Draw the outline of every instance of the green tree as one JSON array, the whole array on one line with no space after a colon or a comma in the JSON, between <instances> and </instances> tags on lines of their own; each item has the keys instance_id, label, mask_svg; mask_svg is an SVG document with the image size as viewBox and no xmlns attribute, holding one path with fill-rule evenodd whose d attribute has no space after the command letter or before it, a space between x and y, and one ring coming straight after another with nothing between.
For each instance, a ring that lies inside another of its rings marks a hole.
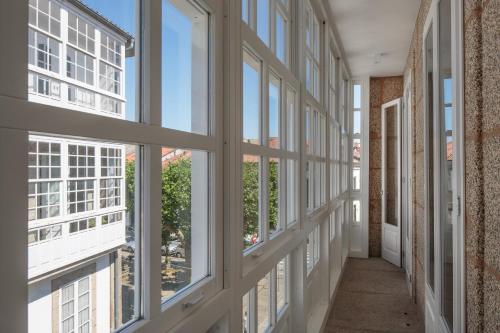
<instances>
[{"instance_id":1,"label":"green tree","mask_svg":"<svg viewBox=\"0 0 500 333\"><path fill-rule=\"evenodd\" d=\"M253 235L259 232L259 163L257 162L245 161L242 166L243 207L243 230L244 236ZM247 246L252 244L247 239L245 236L245 245Z\"/></svg>"},{"instance_id":2,"label":"green tree","mask_svg":"<svg viewBox=\"0 0 500 333\"><path fill-rule=\"evenodd\" d=\"M276 230L278 226L279 210L279 190L278 186L279 182L279 163L276 161L269 161L269 181L268 185L269 193L269 226L270 230Z\"/></svg>"},{"instance_id":3,"label":"green tree","mask_svg":"<svg viewBox=\"0 0 500 333\"><path fill-rule=\"evenodd\" d=\"M182 158L165 166L162 170L162 245L167 246L170 241L174 240L178 240L183 244L186 263L191 263L191 167L191 160L187 158Z\"/></svg>"}]
</instances>

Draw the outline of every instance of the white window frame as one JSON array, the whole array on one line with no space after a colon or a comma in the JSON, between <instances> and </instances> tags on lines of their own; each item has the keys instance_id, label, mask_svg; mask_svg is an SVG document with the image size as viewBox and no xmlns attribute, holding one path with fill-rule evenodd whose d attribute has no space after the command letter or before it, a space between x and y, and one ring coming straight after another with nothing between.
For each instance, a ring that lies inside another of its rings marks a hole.
<instances>
[{"instance_id":1,"label":"white window frame","mask_svg":"<svg viewBox=\"0 0 500 333\"><path fill-rule=\"evenodd\" d=\"M242 65L246 54L260 64L260 76L259 85L260 98L259 123L260 129L259 134L260 144L255 144L243 142L243 125L242 112L238 118L238 131L241 144L239 161L242 161L244 155L259 156L261 161L260 176L260 215L259 226L260 242L246 249L242 248L243 264L243 275L246 271L250 271L255 267L265 258L271 256L267 249L272 248L290 236L295 226L295 221L287 221L287 198L288 194L287 187L287 161L294 160L299 162L299 150L291 151L287 150L287 142L291 139L296 143L299 137L287 138L287 105L286 100L288 88L295 93L297 109L299 94L298 81L291 72L260 39L252 29L239 17L241 29L242 47L240 47L240 70L242 79ZM269 158L278 158L280 162L280 188L279 209L280 229L269 235L268 211L269 197L267 182L269 170L268 164ZM269 81L271 76L275 76L281 82L279 91L280 95L279 102L280 117L279 122L280 144L278 149L269 147L268 141L269 125ZM294 178L299 176L296 169ZM244 104L241 98L241 109ZM298 129L293 132L298 135ZM237 191L241 193L242 187ZM242 199L239 205L243 205ZM240 245L243 247L243 240Z\"/></svg>"},{"instance_id":2,"label":"white window frame","mask_svg":"<svg viewBox=\"0 0 500 333\"><path fill-rule=\"evenodd\" d=\"M141 319L124 328L122 332L150 331L160 327L169 331L197 309L215 300L226 299L228 293L222 293L222 242L219 238L223 229L222 207L223 149L222 113L223 109L222 80L223 27L224 17L222 3L216 0L196 1L210 14L210 92L209 104L211 112L210 125L212 135L206 136L180 132L161 127L161 80L158 69L161 65L161 34L151 27L161 27L161 1L145 1L141 6L143 29L139 26L142 36L137 36L136 43L143 47L135 54L142 59L141 75L144 89L136 89L142 95L137 101L141 116L138 123L87 113L73 112L68 109L28 102L27 81L27 22L18 22L20 18L27 17L28 1L18 1L14 6L9 2L9 16L2 3L0 14L5 23L12 27L8 34L16 36L5 56L11 60L9 72L17 73L15 84L6 85L5 79L0 81L0 109L5 110L16 110L16 112L2 112L0 119L0 151L5 155L7 147L16 147L16 151L8 161L1 159L0 169L10 168L22 170L27 161L27 140L29 132L85 137L108 142L135 143L143 148L139 161L143 170L142 184L144 201L142 206L144 221L141 237L135 241L138 249L144 244L144 254L137 253L138 259L143 259L143 266L141 304ZM162 312L160 301L160 263L160 199L158 195L161 191L159 182L161 169L160 158L162 145L205 150L214 154L211 160L212 179L211 196L214 200L210 212L210 217L213 222L210 227L211 249L210 276L177 296ZM18 221L26 220L27 199L27 186L19 186L8 194L1 190L2 209L9 220ZM18 261L11 273L23 286L19 290L26 290L27 245L26 230L20 236L15 225L9 234L15 242L20 244L23 248L8 242L24 260ZM11 296L11 306L15 309L18 320L13 320L5 329L15 332L27 332L26 309L27 295L19 294ZM19 172L8 181L1 175L2 184L26 183L27 169ZM18 223L23 230L26 224ZM7 38L2 29L1 36ZM19 309L16 304L24 304Z\"/></svg>"},{"instance_id":3,"label":"white window frame","mask_svg":"<svg viewBox=\"0 0 500 333\"><path fill-rule=\"evenodd\" d=\"M464 84L463 31L463 4L452 0L450 4L451 28L451 65L453 81L452 83L454 114L452 118L454 135L453 160L453 169L455 177L452 177L453 199L453 211L452 218L454 227L452 232L453 240L453 332L461 332L466 330L465 275L465 250L464 229L465 217L463 213L464 184L464 166L463 162L464 150L464 99L463 88ZM426 327L444 332L450 331L442 315L442 245L440 219L436 218L441 215L440 202L441 198L435 193L441 187L437 180L442 179L439 168L440 160L439 156L441 148L436 144L436 130L434 129L433 142L429 142L429 111L426 106L429 102L427 80L423 79L424 121L424 164L425 228L425 297ZM426 78L426 37L432 26L433 58L432 68L433 72L433 101L434 127L441 109L439 98L440 94L439 73L439 6L440 0L432 0L422 31L422 49L416 52L422 52L422 73ZM427 273L430 269L429 250L429 191L433 191L429 186L428 180L430 173L428 151L430 145L434 146L434 213L434 293L430 287Z\"/></svg>"},{"instance_id":4,"label":"white window frame","mask_svg":"<svg viewBox=\"0 0 500 333\"><path fill-rule=\"evenodd\" d=\"M73 284L73 300L72 298L74 312L72 316L74 325L73 325L75 333L80 326L79 323L79 308L79 296L81 296L78 291L80 282L85 279L88 279L88 290L87 292L89 300L87 307L88 308L89 316L87 323L89 323L89 332L92 332L92 327L91 323L92 315L92 288L91 277L92 276L88 275L84 277L73 281L63 286L59 290L59 302L58 306L60 322L59 323L60 330L62 331L63 322L68 318L62 318L62 309L63 303L62 299L63 289Z\"/></svg>"}]
</instances>

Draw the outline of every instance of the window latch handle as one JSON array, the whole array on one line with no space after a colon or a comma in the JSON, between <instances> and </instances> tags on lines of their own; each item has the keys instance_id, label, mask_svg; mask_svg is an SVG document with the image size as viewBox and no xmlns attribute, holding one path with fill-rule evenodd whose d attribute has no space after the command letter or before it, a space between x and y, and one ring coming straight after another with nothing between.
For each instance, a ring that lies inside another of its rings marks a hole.
<instances>
[{"instance_id":1,"label":"window latch handle","mask_svg":"<svg viewBox=\"0 0 500 333\"><path fill-rule=\"evenodd\" d=\"M199 296L186 302L183 304L183 308L186 309L194 306L201 302L204 298L205 297L204 294L200 294Z\"/></svg>"}]
</instances>

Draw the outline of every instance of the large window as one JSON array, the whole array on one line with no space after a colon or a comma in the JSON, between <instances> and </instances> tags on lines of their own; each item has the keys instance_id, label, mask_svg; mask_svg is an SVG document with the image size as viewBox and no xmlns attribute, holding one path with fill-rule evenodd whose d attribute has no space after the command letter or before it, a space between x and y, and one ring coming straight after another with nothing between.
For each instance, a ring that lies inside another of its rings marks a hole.
<instances>
[{"instance_id":1,"label":"large window","mask_svg":"<svg viewBox=\"0 0 500 333\"><path fill-rule=\"evenodd\" d=\"M164 145L161 149L161 196L161 252L161 288L157 291L161 294L162 310L174 309L181 311L189 306L190 298L199 299L215 294L219 285L217 280L215 256L222 243L221 231L215 232L215 228L220 222L214 213L216 205L216 195L219 184L214 181L218 173L215 135L213 131L216 118L210 103L209 92L216 87L211 86L212 79L209 74L210 27L211 15L194 1L183 0L179 1L163 0L161 17L162 23L161 36L162 40L161 57L161 127L176 138L182 147ZM180 302L186 296L185 303Z\"/></svg>"},{"instance_id":2,"label":"large window","mask_svg":"<svg viewBox=\"0 0 500 333\"><path fill-rule=\"evenodd\" d=\"M86 22L85 20L71 12L68 12L68 42L82 50L86 51L93 54L95 51L95 30L94 26Z\"/></svg>"},{"instance_id":3,"label":"large window","mask_svg":"<svg viewBox=\"0 0 500 333\"><path fill-rule=\"evenodd\" d=\"M268 332L273 330L289 304L290 291L289 272L289 256L286 256L275 265L272 270L259 280L256 285L245 294L242 299L243 308L242 313L242 324L243 332Z\"/></svg>"},{"instance_id":4,"label":"large window","mask_svg":"<svg viewBox=\"0 0 500 333\"><path fill-rule=\"evenodd\" d=\"M209 252L210 228L209 209L210 205L209 196L209 190L211 183L210 154L205 151L189 150L170 148L163 148L161 157L162 163L162 245L161 249L162 255L162 273L161 295L163 301L168 300L184 289L208 276L209 272Z\"/></svg>"},{"instance_id":5,"label":"large window","mask_svg":"<svg viewBox=\"0 0 500 333\"><path fill-rule=\"evenodd\" d=\"M291 9L288 1L274 0L241 0L242 12L242 19L257 35L266 46L270 48L275 55L285 66L289 66L290 58Z\"/></svg>"},{"instance_id":6,"label":"large window","mask_svg":"<svg viewBox=\"0 0 500 333\"><path fill-rule=\"evenodd\" d=\"M318 224L310 233L307 238L306 243L306 259L307 275L309 275L319 262L320 256L320 227Z\"/></svg>"},{"instance_id":7,"label":"large window","mask_svg":"<svg viewBox=\"0 0 500 333\"><path fill-rule=\"evenodd\" d=\"M351 130L352 142L352 191L361 191L361 168L362 148L361 143L362 139L361 126L361 117L362 113L361 108L361 84L353 84L353 103L352 126Z\"/></svg>"},{"instance_id":8,"label":"large window","mask_svg":"<svg viewBox=\"0 0 500 333\"><path fill-rule=\"evenodd\" d=\"M99 64L99 87L109 92L116 94L121 94L121 71L115 67L101 61Z\"/></svg>"},{"instance_id":9,"label":"large window","mask_svg":"<svg viewBox=\"0 0 500 333\"><path fill-rule=\"evenodd\" d=\"M309 1L305 2L304 22L305 44L304 56L305 62L305 82L307 91L319 102L320 96L320 29L318 19Z\"/></svg>"},{"instance_id":10,"label":"large window","mask_svg":"<svg viewBox=\"0 0 500 333\"><path fill-rule=\"evenodd\" d=\"M60 7L55 1L47 0L29 0L29 24L55 36L60 37L61 31L61 20Z\"/></svg>"},{"instance_id":11,"label":"large window","mask_svg":"<svg viewBox=\"0 0 500 333\"><path fill-rule=\"evenodd\" d=\"M209 16L207 12L192 1L185 0L181 1L162 0L163 5L162 18L162 70L162 126L168 128L204 135L210 134L209 127L210 122L209 113Z\"/></svg>"},{"instance_id":12,"label":"large window","mask_svg":"<svg viewBox=\"0 0 500 333\"><path fill-rule=\"evenodd\" d=\"M54 39L43 34L35 30L29 29L29 53L28 51L29 64L36 66L39 68L55 73L59 73L60 62L60 43Z\"/></svg>"},{"instance_id":13,"label":"large window","mask_svg":"<svg viewBox=\"0 0 500 333\"><path fill-rule=\"evenodd\" d=\"M114 38L103 32L101 32L101 58L115 65L120 67L122 65L122 61L121 50L122 44Z\"/></svg>"},{"instance_id":14,"label":"large window","mask_svg":"<svg viewBox=\"0 0 500 333\"><path fill-rule=\"evenodd\" d=\"M66 67L66 73L67 77L71 78L90 85L94 85L94 59L90 56L84 53L73 48L68 46L66 53L67 60ZM103 71L101 70L101 76ZM100 88L103 88L102 84Z\"/></svg>"}]
</instances>

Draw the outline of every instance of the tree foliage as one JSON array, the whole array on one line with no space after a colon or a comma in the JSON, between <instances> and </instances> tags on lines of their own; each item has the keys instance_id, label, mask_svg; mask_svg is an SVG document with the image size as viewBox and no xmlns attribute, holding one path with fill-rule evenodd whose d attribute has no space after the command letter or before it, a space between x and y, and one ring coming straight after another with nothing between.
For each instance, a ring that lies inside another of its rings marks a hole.
<instances>
[{"instance_id":1,"label":"tree foliage","mask_svg":"<svg viewBox=\"0 0 500 333\"><path fill-rule=\"evenodd\" d=\"M183 244L186 256L186 263L190 259L191 251L191 158L182 158L165 165L162 169L162 191L161 204L162 226L162 244L167 245L170 241L177 240ZM247 161L243 163L242 169L243 209L243 228L246 244L250 245L250 237L259 233L259 205L260 189L259 180L260 166L258 162ZM269 166L269 226L272 231L278 227L279 212L279 166L278 162L270 161ZM127 210L132 213L134 209L135 183L135 161L126 161L126 173Z\"/></svg>"}]
</instances>

